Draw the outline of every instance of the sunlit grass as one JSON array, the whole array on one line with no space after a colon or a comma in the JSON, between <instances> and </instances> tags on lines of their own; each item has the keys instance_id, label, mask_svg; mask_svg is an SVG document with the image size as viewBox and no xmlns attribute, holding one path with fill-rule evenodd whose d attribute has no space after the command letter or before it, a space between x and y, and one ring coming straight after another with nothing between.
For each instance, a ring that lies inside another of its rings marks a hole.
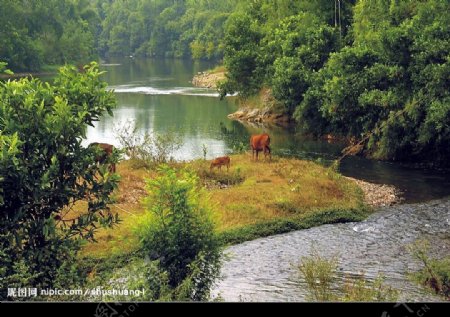
<instances>
[{"instance_id":1,"label":"sunlit grass","mask_svg":"<svg viewBox=\"0 0 450 317\"><path fill-rule=\"evenodd\" d=\"M231 155L231 168L227 173L226 169L209 171L209 161L199 160L174 165L181 168L185 167L194 170L199 175L201 183L209 193L211 206L214 211L218 233L227 235L229 233L234 236L242 232L241 237L234 237L229 241L239 241L252 238L256 235L266 235L272 232L263 228L267 223L269 228L273 221L285 220L289 222L293 219L298 222L305 218L312 225L325 221L334 221L341 218L340 214L330 216L330 210L354 210L361 209L363 205L363 195L357 185L329 169L308 161L275 157L270 161L261 160L257 162L252 161L250 154ZM156 176L155 170L133 168L133 164L125 161L118 165L118 172L121 176L121 182L115 197L117 202L111 209L118 213L122 222L113 229L100 229L96 237L98 243L89 243L84 246L82 255L101 257L120 254L137 250L139 243L134 230L144 219L145 209L141 202L145 195L145 179ZM259 229L248 235L244 231L250 227ZM274 226L286 227L286 224L278 223ZM275 229L272 234L286 229ZM346 219L350 211L341 217Z\"/></svg>"}]
</instances>

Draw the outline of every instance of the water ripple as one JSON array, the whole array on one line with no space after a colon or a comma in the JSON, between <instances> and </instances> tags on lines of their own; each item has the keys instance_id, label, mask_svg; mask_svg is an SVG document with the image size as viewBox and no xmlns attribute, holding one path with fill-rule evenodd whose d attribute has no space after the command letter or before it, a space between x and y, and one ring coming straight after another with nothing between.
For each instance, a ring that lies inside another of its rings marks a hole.
<instances>
[{"instance_id":1,"label":"water ripple","mask_svg":"<svg viewBox=\"0 0 450 317\"><path fill-rule=\"evenodd\" d=\"M359 223L325 225L318 227L255 240L230 247L225 251L230 257L222 269L222 279L213 291L215 297L219 294L225 301L307 301L306 287L296 268L302 256L307 256L313 243L323 256L330 257L338 255L340 276L364 274L368 279L375 279L379 273L385 275L387 284L401 291L401 300L416 301L434 301L440 299L427 293L408 279L406 272L418 270L421 266L408 252L407 245L421 238L427 238L433 247L431 251L434 256L449 255L450 198L426 203L387 207L374 214L364 221Z\"/></svg>"}]
</instances>

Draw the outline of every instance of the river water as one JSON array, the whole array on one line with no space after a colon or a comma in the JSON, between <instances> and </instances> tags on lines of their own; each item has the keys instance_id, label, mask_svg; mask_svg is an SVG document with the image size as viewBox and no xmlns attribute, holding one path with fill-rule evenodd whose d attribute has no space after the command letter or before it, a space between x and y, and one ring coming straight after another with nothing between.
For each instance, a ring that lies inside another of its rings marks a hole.
<instances>
[{"instance_id":1,"label":"river water","mask_svg":"<svg viewBox=\"0 0 450 317\"><path fill-rule=\"evenodd\" d=\"M339 254L339 265L342 274L358 275L363 269L367 278L373 278L379 273L384 273L387 283L402 291L402 296L408 300L436 300L433 296L423 294L418 287L410 283L404 272L414 270L419 267L406 250L408 244L419 238L427 238L432 241L434 256L449 255L449 199L441 199L450 195L450 174L413 168L391 163L373 161L361 158L350 157L343 160L339 170L344 175L376 183L394 185L402 191L406 204L380 210L362 223L355 223L328 225L247 242L227 249L231 259L224 264L222 272L224 278L214 291L228 301L306 301L305 286L298 277L298 272L295 268L301 257L308 254L313 243L327 257ZM113 117L106 116L93 128L89 128L86 142L107 142L120 146L114 132L129 119L137 123L139 132L160 133L175 132L183 142L183 146L172 155L179 160L187 160L202 157L205 145L208 159L232 152L235 146L248 143L249 136L254 133L267 132L271 135L271 144L275 155L282 155L330 162L340 156L343 144L308 139L296 134L295 130L276 127L252 126L229 120L226 116L237 109L234 97L220 101L215 90L194 88L190 81L195 73L211 68L211 64L179 60L133 59L115 59L101 65L107 72L104 78L116 93L118 104ZM434 199L440 199L433 202L423 203Z\"/></svg>"},{"instance_id":2,"label":"river water","mask_svg":"<svg viewBox=\"0 0 450 317\"><path fill-rule=\"evenodd\" d=\"M306 285L299 275L297 267L301 258L310 254L312 245L325 258L337 257L340 276L352 276L364 274L366 278L374 280L379 274L384 275L386 284L400 291L401 296L400 300L411 301L432 301L440 299L428 294L411 282L406 273L417 271L421 266L409 253L407 246L418 239L428 239L431 245L430 256L437 257L450 254L450 198L419 204L406 204L382 209L363 222L327 225L299 231L254 240L230 247L226 251L228 258L222 269L222 280L213 291L214 296L220 295L226 301L308 301Z\"/></svg>"}]
</instances>

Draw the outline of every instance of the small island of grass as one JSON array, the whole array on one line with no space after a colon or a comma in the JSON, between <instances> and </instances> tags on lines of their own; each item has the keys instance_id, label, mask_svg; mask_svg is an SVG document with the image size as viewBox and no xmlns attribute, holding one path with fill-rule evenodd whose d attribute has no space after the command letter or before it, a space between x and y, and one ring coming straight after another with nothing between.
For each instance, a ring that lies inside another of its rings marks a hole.
<instances>
[{"instance_id":1,"label":"small island of grass","mask_svg":"<svg viewBox=\"0 0 450 317\"><path fill-rule=\"evenodd\" d=\"M209 171L209 162L201 159L183 163L172 163L173 167L181 169L185 168L196 172L202 185L207 192L213 210L217 230L224 243L233 244L265 236L332 223L364 220L371 208L364 204L364 194L357 184L334 171L313 162L290 158L274 158L270 161L252 161L248 154L231 155L231 169ZM141 202L147 193L145 189L145 179L156 177L157 169L137 168L133 161L124 161L118 165L117 171L121 176L121 181L115 198L117 202L111 207L123 221L113 229L101 229L96 236L98 242L86 244L83 249L83 255L98 258L129 253L138 249L139 243L134 228L143 221L145 209Z\"/></svg>"}]
</instances>

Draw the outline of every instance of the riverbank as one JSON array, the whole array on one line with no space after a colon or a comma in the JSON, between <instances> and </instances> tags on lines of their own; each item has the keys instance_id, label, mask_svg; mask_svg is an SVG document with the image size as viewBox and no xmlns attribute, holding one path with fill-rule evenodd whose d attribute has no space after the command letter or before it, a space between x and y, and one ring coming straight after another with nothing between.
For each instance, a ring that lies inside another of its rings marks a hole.
<instances>
[{"instance_id":1,"label":"riverbank","mask_svg":"<svg viewBox=\"0 0 450 317\"><path fill-rule=\"evenodd\" d=\"M273 123L285 126L293 121L289 115L285 113L282 105L273 97L271 89L264 88L256 95L245 99L238 97L237 102L239 105L239 109L235 112L228 115L229 119L254 123ZM219 66L212 70L199 73L193 77L192 84L197 87L204 88L218 88L219 82L226 80L226 69Z\"/></svg>"},{"instance_id":2,"label":"riverbank","mask_svg":"<svg viewBox=\"0 0 450 317\"><path fill-rule=\"evenodd\" d=\"M223 67L218 66L220 67L217 67L212 70L201 72L199 72L193 77L192 82L193 85L200 88L214 88L214 89L218 88L218 84L226 79L226 69Z\"/></svg>"},{"instance_id":3,"label":"riverbank","mask_svg":"<svg viewBox=\"0 0 450 317\"><path fill-rule=\"evenodd\" d=\"M239 109L235 112L227 116L231 119L245 122L261 124L262 123L269 123L286 126L293 122L293 119L286 113L282 104L274 98L271 89L263 88L257 95L244 99L238 99Z\"/></svg>"},{"instance_id":4,"label":"riverbank","mask_svg":"<svg viewBox=\"0 0 450 317\"><path fill-rule=\"evenodd\" d=\"M372 211L364 202L363 192L356 183L329 169L309 161L274 157L271 162L262 160L254 162L249 154L231 155L231 171L209 171L209 161L200 160L173 164L176 168L187 168L196 172L204 189L208 192L216 221L217 232L225 244L233 244L275 234L313 227L321 224L364 220ZM137 250L139 243L134 232L146 211L140 202L146 196L145 179L156 177L156 172L152 169L135 169L131 161L124 161L118 165L117 170L121 177L119 189L115 195L116 202L111 209L118 213L123 222L113 229L101 229L97 236L98 243L85 245L82 252L83 256L107 257Z\"/></svg>"},{"instance_id":5,"label":"riverbank","mask_svg":"<svg viewBox=\"0 0 450 317\"><path fill-rule=\"evenodd\" d=\"M244 107L233 113L228 115L228 118L235 120L248 122L253 123L275 123L283 125L289 124L292 120L286 114L274 112L273 108L265 107L261 109L255 108Z\"/></svg>"},{"instance_id":6,"label":"riverbank","mask_svg":"<svg viewBox=\"0 0 450 317\"><path fill-rule=\"evenodd\" d=\"M400 203L403 201L402 192L397 188L395 186L383 184L375 184L349 177L344 177L356 183L360 187L364 194L364 200L366 204L375 208L381 207L392 206Z\"/></svg>"},{"instance_id":7,"label":"riverbank","mask_svg":"<svg viewBox=\"0 0 450 317\"><path fill-rule=\"evenodd\" d=\"M16 79L26 77L43 77L56 75L58 73L58 69L64 65L46 65L39 71L29 71L17 72L10 74L4 74L0 73L0 79Z\"/></svg>"}]
</instances>

